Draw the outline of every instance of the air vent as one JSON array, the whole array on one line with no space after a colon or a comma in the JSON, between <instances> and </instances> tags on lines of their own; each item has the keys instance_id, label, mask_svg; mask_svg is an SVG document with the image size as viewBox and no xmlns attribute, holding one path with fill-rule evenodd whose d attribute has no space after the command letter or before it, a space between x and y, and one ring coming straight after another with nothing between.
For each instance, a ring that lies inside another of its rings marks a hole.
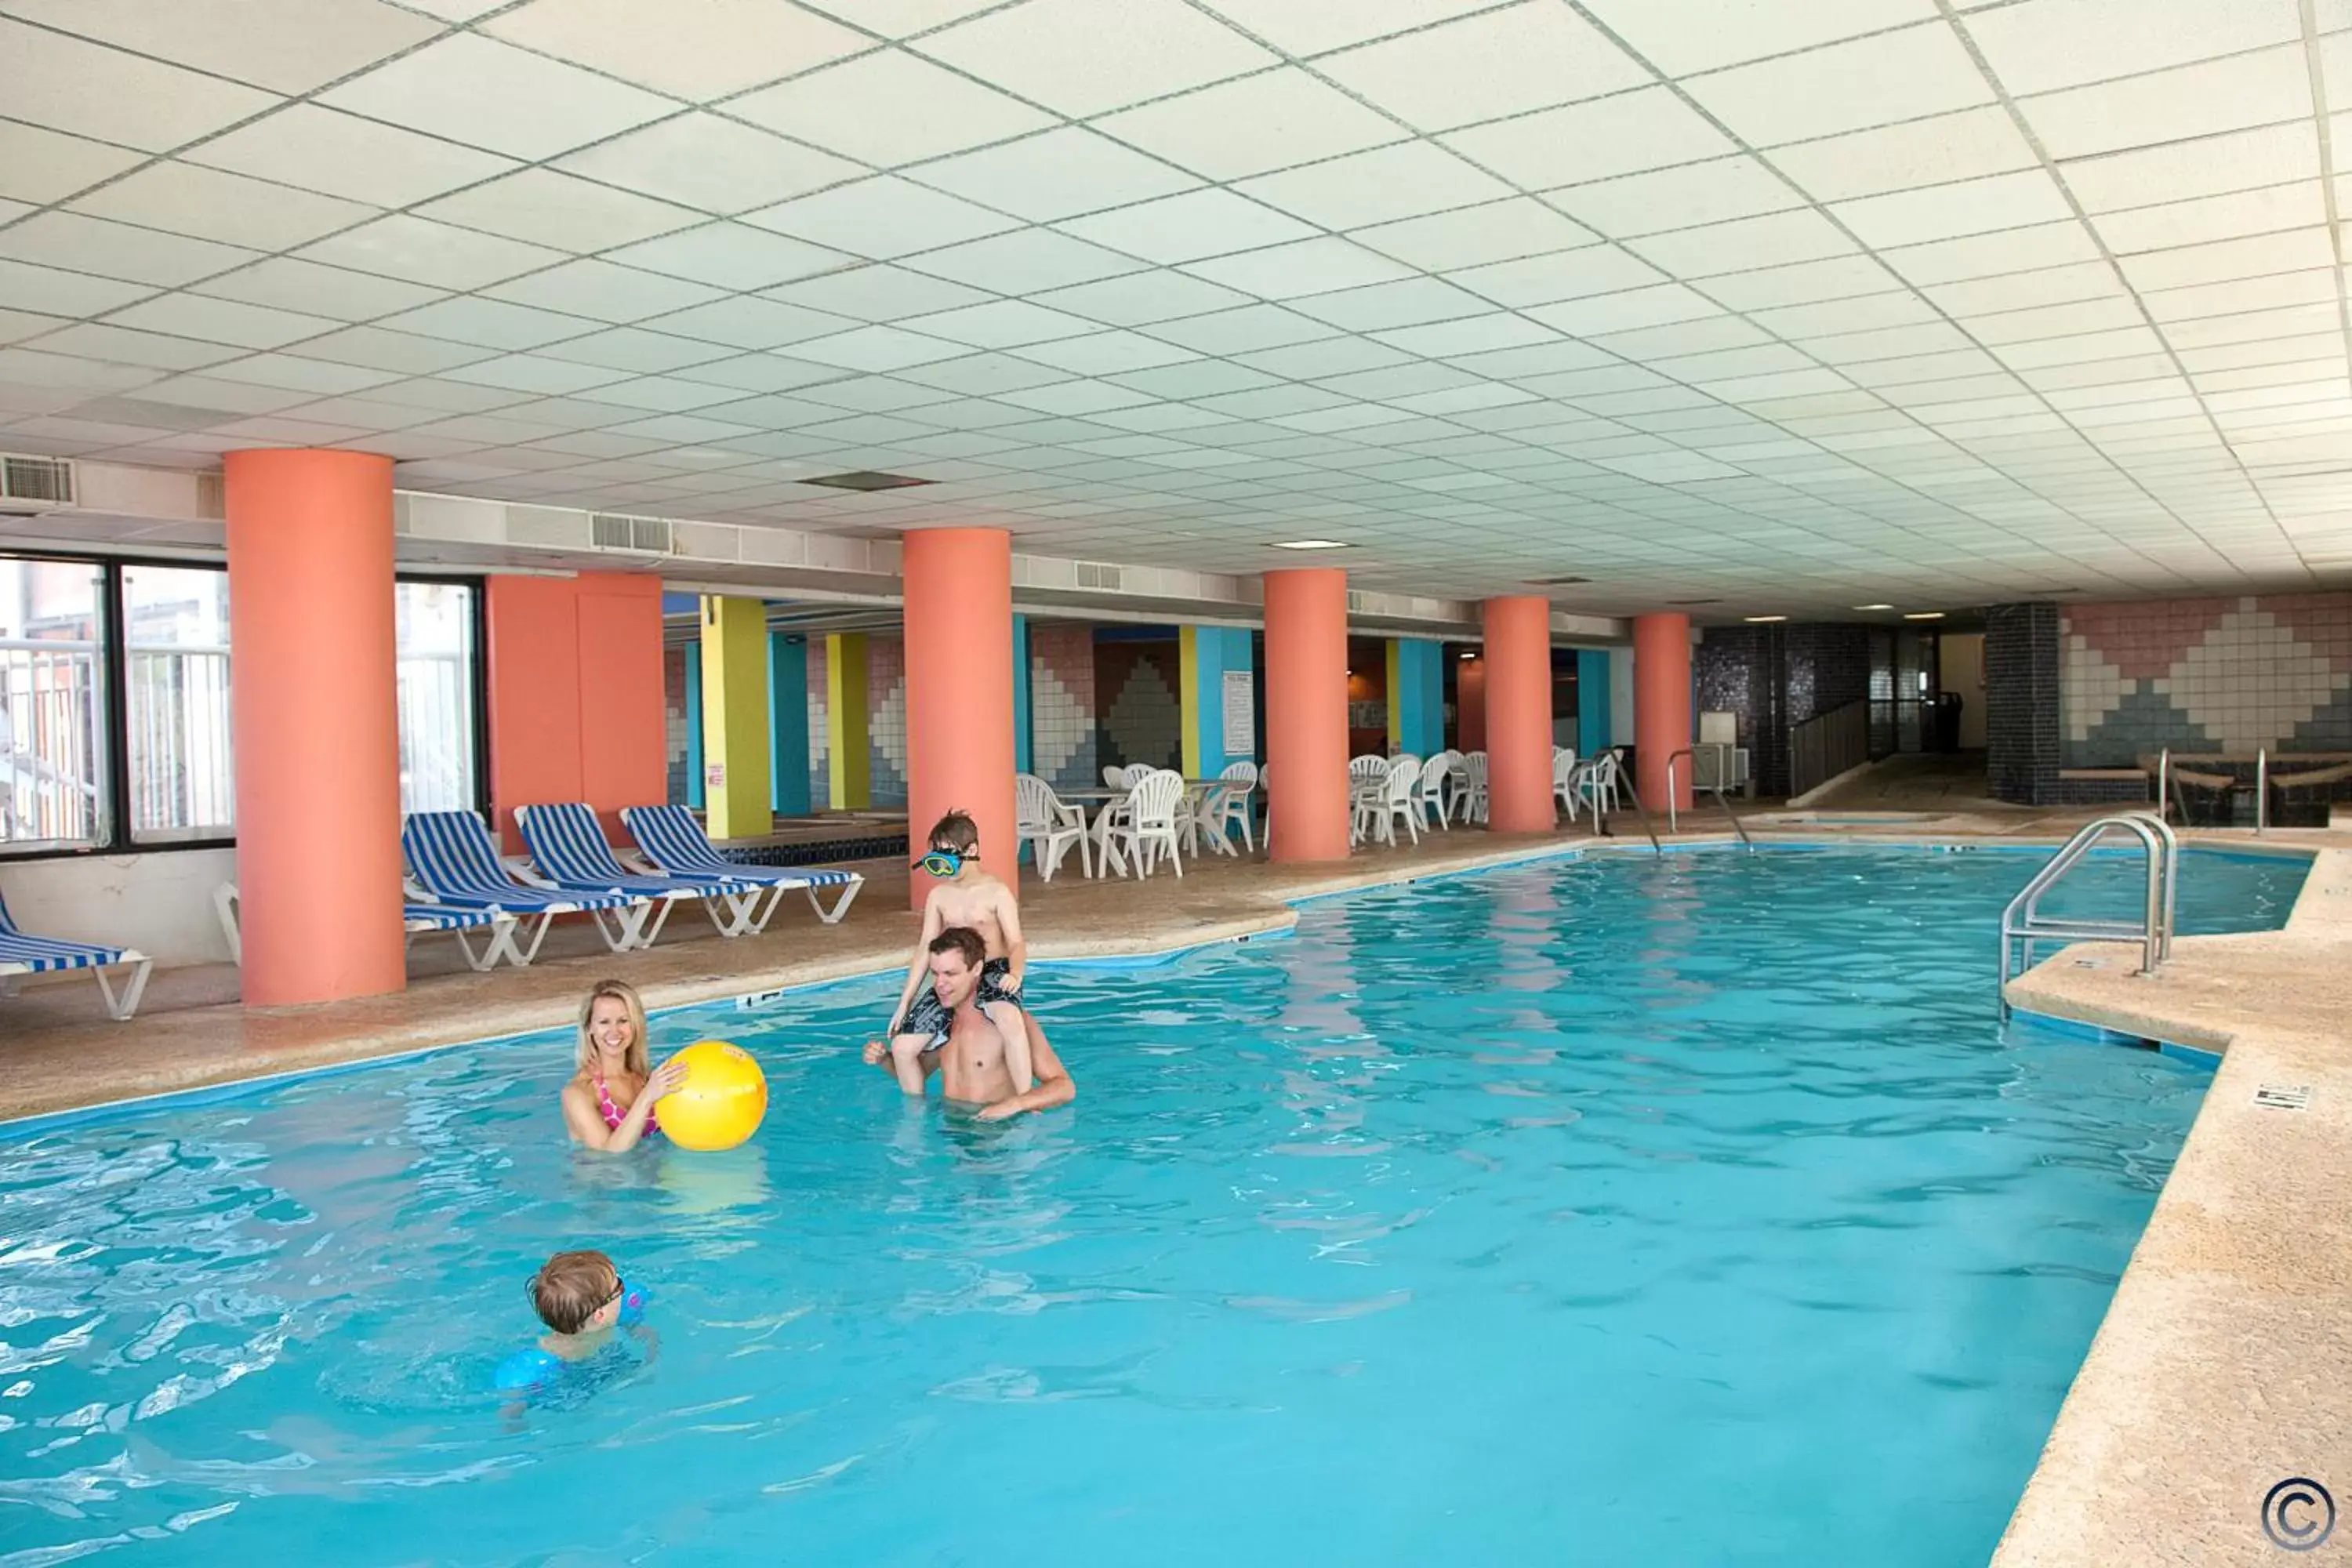
<instances>
[{"instance_id":1,"label":"air vent","mask_svg":"<svg viewBox=\"0 0 2352 1568\"><path fill-rule=\"evenodd\" d=\"M671 553L671 529L667 520L605 514L592 514L591 542L593 548L653 554Z\"/></svg>"},{"instance_id":2,"label":"air vent","mask_svg":"<svg viewBox=\"0 0 2352 1568\"><path fill-rule=\"evenodd\" d=\"M47 506L69 506L75 501L74 468L66 460L35 457L0 456L0 500L36 503Z\"/></svg>"},{"instance_id":3,"label":"air vent","mask_svg":"<svg viewBox=\"0 0 2352 1568\"><path fill-rule=\"evenodd\" d=\"M855 471L808 479L798 482L824 487L858 491L874 491L925 485L935 482L919 478L871 471Z\"/></svg>"},{"instance_id":4,"label":"air vent","mask_svg":"<svg viewBox=\"0 0 2352 1568\"><path fill-rule=\"evenodd\" d=\"M1077 588L1120 592L1123 586L1123 569L1118 565L1078 561L1075 569L1075 584Z\"/></svg>"},{"instance_id":5,"label":"air vent","mask_svg":"<svg viewBox=\"0 0 2352 1568\"><path fill-rule=\"evenodd\" d=\"M1678 606L1695 606L1719 604L1724 601L1718 597L1685 599L1667 602L1671 605Z\"/></svg>"},{"instance_id":6,"label":"air vent","mask_svg":"<svg viewBox=\"0 0 2352 1568\"><path fill-rule=\"evenodd\" d=\"M211 521L224 521L226 517L225 475L218 471L201 472L196 476L198 517ZM402 512L395 507L395 531L399 531L398 521Z\"/></svg>"},{"instance_id":7,"label":"air vent","mask_svg":"<svg viewBox=\"0 0 2352 1568\"><path fill-rule=\"evenodd\" d=\"M1589 584L1591 580L1588 577L1580 575L1560 575L1528 580L1532 585L1549 586L1573 585Z\"/></svg>"},{"instance_id":8,"label":"air vent","mask_svg":"<svg viewBox=\"0 0 2352 1568\"><path fill-rule=\"evenodd\" d=\"M1346 609L1350 615L1368 613L1370 608L1369 595L1363 592L1350 590L1346 595Z\"/></svg>"}]
</instances>

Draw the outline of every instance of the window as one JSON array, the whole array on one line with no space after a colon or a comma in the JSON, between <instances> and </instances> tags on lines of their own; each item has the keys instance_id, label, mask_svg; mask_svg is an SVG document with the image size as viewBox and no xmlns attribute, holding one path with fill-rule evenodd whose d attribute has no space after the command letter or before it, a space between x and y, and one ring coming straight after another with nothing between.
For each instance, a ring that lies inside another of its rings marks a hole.
<instances>
[{"instance_id":1,"label":"window","mask_svg":"<svg viewBox=\"0 0 2352 1568\"><path fill-rule=\"evenodd\" d=\"M105 744L104 572L93 563L0 558L0 846L11 848L73 848L104 844L110 839Z\"/></svg>"},{"instance_id":2,"label":"window","mask_svg":"<svg viewBox=\"0 0 2352 1568\"><path fill-rule=\"evenodd\" d=\"M226 842L235 830L228 575L217 566L0 557L0 854ZM395 647L399 759L403 810L478 808L481 804L479 587L465 582L406 580L395 584Z\"/></svg>"}]
</instances>

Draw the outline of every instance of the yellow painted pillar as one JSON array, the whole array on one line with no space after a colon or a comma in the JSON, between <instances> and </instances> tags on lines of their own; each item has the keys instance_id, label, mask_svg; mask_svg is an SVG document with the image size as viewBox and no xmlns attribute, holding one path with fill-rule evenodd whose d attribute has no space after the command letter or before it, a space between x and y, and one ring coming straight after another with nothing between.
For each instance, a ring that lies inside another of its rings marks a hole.
<instances>
[{"instance_id":1,"label":"yellow painted pillar","mask_svg":"<svg viewBox=\"0 0 2352 1568\"><path fill-rule=\"evenodd\" d=\"M826 653L828 752L831 808L863 810L871 806L867 679L868 670L867 637L863 633L829 634Z\"/></svg>"},{"instance_id":2,"label":"yellow painted pillar","mask_svg":"<svg viewBox=\"0 0 2352 1568\"><path fill-rule=\"evenodd\" d=\"M705 595L701 601L701 657L706 814L709 837L722 840L765 837L772 830L768 637L764 604L757 599Z\"/></svg>"}]
</instances>

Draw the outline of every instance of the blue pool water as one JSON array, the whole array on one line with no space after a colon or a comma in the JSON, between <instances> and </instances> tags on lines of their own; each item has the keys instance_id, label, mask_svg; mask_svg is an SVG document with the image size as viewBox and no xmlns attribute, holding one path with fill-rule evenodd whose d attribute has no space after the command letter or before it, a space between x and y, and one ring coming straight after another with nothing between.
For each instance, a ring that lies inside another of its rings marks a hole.
<instances>
[{"instance_id":1,"label":"blue pool water","mask_svg":"<svg viewBox=\"0 0 2352 1568\"><path fill-rule=\"evenodd\" d=\"M1553 862L1307 907L1297 934L1139 970L1040 968L1031 997L1083 1089L1072 1111L984 1128L908 1106L854 1055L889 981L656 1019L659 1044L730 1036L766 1064L774 1103L756 1142L730 1154L590 1158L565 1150L556 1107L568 1039L506 1043L0 1141L0 1563L152 1563L1032 1564L1983 1563L1999 1534L2197 1106L2207 1075L2168 1056L1993 1026L1993 922L2037 860L2010 854L1839 851ZM485 1390L494 1362L533 1332L521 1281L551 1248L601 1244L654 1293L652 1363L575 1407L508 1419ZM2278 924L2304 865L2191 854L2182 879L2185 930ZM2093 900L2129 906L2131 866L2095 865Z\"/></svg>"}]
</instances>

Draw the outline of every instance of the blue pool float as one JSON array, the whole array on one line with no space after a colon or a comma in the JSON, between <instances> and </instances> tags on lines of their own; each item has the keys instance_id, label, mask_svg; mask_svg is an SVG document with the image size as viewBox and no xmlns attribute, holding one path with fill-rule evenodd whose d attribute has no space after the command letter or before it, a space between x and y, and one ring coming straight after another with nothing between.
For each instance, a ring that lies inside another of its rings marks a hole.
<instances>
[{"instance_id":1,"label":"blue pool float","mask_svg":"<svg viewBox=\"0 0 2352 1568\"><path fill-rule=\"evenodd\" d=\"M528 1394L546 1388L562 1377L570 1363L544 1349L535 1345L509 1353L499 1364L493 1375L494 1386L501 1393ZM623 1283L621 1309L616 1321L622 1327L635 1326L642 1321L648 1291Z\"/></svg>"}]
</instances>

